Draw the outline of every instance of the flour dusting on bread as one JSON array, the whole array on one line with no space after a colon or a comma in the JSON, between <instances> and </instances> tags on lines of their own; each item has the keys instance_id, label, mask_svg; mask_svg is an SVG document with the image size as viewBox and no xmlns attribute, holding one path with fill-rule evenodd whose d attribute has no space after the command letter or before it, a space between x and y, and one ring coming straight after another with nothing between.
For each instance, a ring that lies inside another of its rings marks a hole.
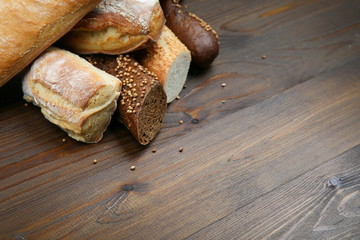
<instances>
[{"instance_id":1,"label":"flour dusting on bread","mask_svg":"<svg viewBox=\"0 0 360 240\"><path fill-rule=\"evenodd\" d=\"M116 108L122 84L118 79L93 66L84 59L70 52L56 48L49 48L33 63L30 69L25 75L23 82L24 99L40 107L42 112L47 119L60 127L76 140L91 143L100 141L107 127Z\"/></svg>"},{"instance_id":2,"label":"flour dusting on bread","mask_svg":"<svg viewBox=\"0 0 360 240\"><path fill-rule=\"evenodd\" d=\"M125 18L132 22L135 22L142 27L142 33L145 34L149 31L149 27L152 14L153 10L158 2L157 0L120 0L122 1L114 0L103 0L93 11L97 13L113 13L121 15Z\"/></svg>"}]
</instances>

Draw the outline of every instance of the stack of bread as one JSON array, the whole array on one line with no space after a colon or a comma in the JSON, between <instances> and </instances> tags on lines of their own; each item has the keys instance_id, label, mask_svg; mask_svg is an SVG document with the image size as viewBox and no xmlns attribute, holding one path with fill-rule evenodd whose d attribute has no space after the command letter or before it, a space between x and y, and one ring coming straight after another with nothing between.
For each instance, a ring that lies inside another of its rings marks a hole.
<instances>
[{"instance_id":1,"label":"stack of bread","mask_svg":"<svg viewBox=\"0 0 360 240\"><path fill-rule=\"evenodd\" d=\"M23 81L24 99L40 107L42 112L47 119L67 132L70 137L82 142L93 143L100 141L115 111L119 112L118 120L128 128L140 144L146 145L152 141L160 130L167 104L173 101L184 86L191 63L200 67L208 67L218 54L218 37L214 30L199 18L183 9L177 0L116 0L36 1L26 0L20 3L7 1L0 3L0 12L7 13L0 15L0 32L2 36L0 43L0 49L3 53L0 58L0 87L27 66ZM22 21L25 26L20 29L15 25Z\"/></svg>"}]
</instances>

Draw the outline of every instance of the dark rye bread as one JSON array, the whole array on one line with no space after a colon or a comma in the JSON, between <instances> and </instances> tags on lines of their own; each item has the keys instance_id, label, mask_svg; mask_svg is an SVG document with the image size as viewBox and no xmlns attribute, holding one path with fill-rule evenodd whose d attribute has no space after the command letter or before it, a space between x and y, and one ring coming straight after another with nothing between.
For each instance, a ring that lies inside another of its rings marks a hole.
<instances>
[{"instance_id":1,"label":"dark rye bread","mask_svg":"<svg viewBox=\"0 0 360 240\"><path fill-rule=\"evenodd\" d=\"M120 94L118 105L120 120L130 131L139 142L140 144L145 145L149 143L153 140L160 130L162 121L166 112L167 100L166 94L162 86L155 75L139 64L138 62L128 55L110 56L112 55L91 55L85 57L90 63L102 70L118 78L122 81L123 87Z\"/></svg>"}]
</instances>

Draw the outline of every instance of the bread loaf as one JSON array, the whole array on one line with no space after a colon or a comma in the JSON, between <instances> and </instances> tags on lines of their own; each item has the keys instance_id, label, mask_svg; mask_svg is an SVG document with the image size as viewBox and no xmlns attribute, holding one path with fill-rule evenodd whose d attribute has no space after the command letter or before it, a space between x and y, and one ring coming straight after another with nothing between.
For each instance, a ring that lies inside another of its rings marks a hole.
<instances>
[{"instance_id":1,"label":"bread loaf","mask_svg":"<svg viewBox=\"0 0 360 240\"><path fill-rule=\"evenodd\" d=\"M168 27L164 26L163 31L158 41L150 47L145 49L146 53L139 57L141 64L155 74L158 78L163 86L167 96L167 102L170 103L176 98L183 88L187 77L191 60L191 56L190 52L186 47L174 34Z\"/></svg>"},{"instance_id":2,"label":"bread loaf","mask_svg":"<svg viewBox=\"0 0 360 240\"><path fill-rule=\"evenodd\" d=\"M180 5L179 0L161 0L161 4L166 18L166 24L190 51L192 58L192 63L199 67L204 68L209 67L218 55L219 51L219 36L212 27L203 20L194 14L187 11Z\"/></svg>"},{"instance_id":3,"label":"bread loaf","mask_svg":"<svg viewBox=\"0 0 360 240\"><path fill-rule=\"evenodd\" d=\"M145 145L149 143L153 140L160 130L162 121L166 110L166 93L154 74L150 72L129 56L92 55L85 58L95 66L117 77L122 80L123 86L119 100L118 105L120 120L130 131L140 144Z\"/></svg>"},{"instance_id":4,"label":"bread loaf","mask_svg":"<svg viewBox=\"0 0 360 240\"><path fill-rule=\"evenodd\" d=\"M70 52L56 48L48 48L39 58L35 60L30 69L25 75L23 82L23 91L25 100L33 103L41 108L41 111L48 120L57 125L68 133L70 137L82 142L93 143L100 141L110 121L112 114L116 110L117 102L120 93L121 83L118 79L107 73L93 66L84 59Z\"/></svg>"},{"instance_id":5,"label":"bread loaf","mask_svg":"<svg viewBox=\"0 0 360 240\"><path fill-rule=\"evenodd\" d=\"M19 1L15 0L5 0L0 2L0 87L24 68L39 55L43 51L67 32L83 17L95 7L101 0L66 0L62 1L54 0L41 1L23 0Z\"/></svg>"},{"instance_id":6,"label":"bread loaf","mask_svg":"<svg viewBox=\"0 0 360 240\"><path fill-rule=\"evenodd\" d=\"M100 53L117 55L123 53L125 53L147 47L157 40L161 33L165 20L161 7L158 0L103 0L100 4L77 24L61 41L64 46L74 52L82 54Z\"/></svg>"}]
</instances>

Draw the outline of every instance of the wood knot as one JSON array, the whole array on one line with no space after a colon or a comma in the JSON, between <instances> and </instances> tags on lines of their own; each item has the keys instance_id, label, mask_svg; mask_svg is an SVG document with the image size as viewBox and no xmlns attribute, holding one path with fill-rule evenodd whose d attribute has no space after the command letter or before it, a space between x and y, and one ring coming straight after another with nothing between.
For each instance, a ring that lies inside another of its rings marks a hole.
<instances>
[{"instance_id":1,"label":"wood knot","mask_svg":"<svg viewBox=\"0 0 360 240\"><path fill-rule=\"evenodd\" d=\"M334 177L329 178L326 184L328 188L335 188L340 186L340 180L339 178L334 176Z\"/></svg>"},{"instance_id":2,"label":"wood knot","mask_svg":"<svg viewBox=\"0 0 360 240\"><path fill-rule=\"evenodd\" d=\"M26 240L26 238L20 235L16 235L14 238L14 240Z\"/></svg>"},{"instance_id":3,"label":"wood knot","mask_svg":"<svg viewBox=\"0 0 360 240\"><path fill-rule=\"evenodd\" d=\"M192 122L193 124L197 124L201 121L198 119L192 119L191 123Z\"/></svg>"},{"instance_id":4,"label":"wood knot","mask_svg":"<svg viewBox=\"0 0 360 240\"><path fill-rule=\"evenodd\" d=\"M127 184L123 186L122 185L122 190L125 191L133 191L134 190L134 186L133 185L129 185Z\"/></svg>"}]
</instances>

